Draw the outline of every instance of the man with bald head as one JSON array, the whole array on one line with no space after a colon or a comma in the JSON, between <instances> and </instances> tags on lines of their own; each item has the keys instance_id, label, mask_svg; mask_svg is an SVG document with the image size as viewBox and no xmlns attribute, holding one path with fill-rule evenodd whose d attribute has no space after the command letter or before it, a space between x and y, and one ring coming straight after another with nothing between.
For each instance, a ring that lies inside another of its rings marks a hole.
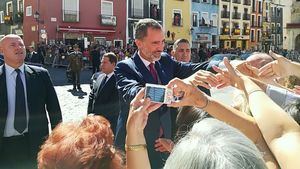
<instances>
[{"instance_id":1,"label":"man with bald head","mask_svg":"<svg viewBox=\"0 0 300 169\"><path fill-rule=\"evenodd\" d=\"M24 64L26 53L23 40L17 35L10 34L4 37L0 41L0 53L3 53L5 63L0 68L0 168L36 168L35 162L37 153L46 136L49 134L48 124L51 122L52 130L62 119L61 112L57 96L50 77L48 71L43 68Z\"/></svg>"},{"instance_id":2,"label":"man with bald head","mask_svg":"<svg viewBox=\"0 0 300 169\"><path fill-rule=\"evenodd\" d=\"M180 62L190 62L191 60L191 50L189 41L186 39L178 39L178 41L177 39L173 45L173 49L171 53L171 54L174 58L176 60Z\"/></svg>"}]
</instances>

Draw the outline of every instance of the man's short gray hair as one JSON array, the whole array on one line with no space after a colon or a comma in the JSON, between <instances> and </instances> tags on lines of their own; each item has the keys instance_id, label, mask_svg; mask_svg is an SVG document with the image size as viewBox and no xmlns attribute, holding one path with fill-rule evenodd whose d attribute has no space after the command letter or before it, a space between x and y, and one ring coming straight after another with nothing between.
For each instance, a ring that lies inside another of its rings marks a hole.
<instances>
[{"instance_id":1,"label":"man's short gray hair","mask_svg":"<svg viewBox=\"0 0 300 169\"><path fill-rule=\"evenodd\" d=\"M135 31L135 37L136 39L140 39L140 40L147 36L147 32L148 28L156 29L158 30L162 30L162 26L155 20L153 19L147 18L145 19L140 19L136 26Z\"/></svg>"},{"instance_id":2,"label":"man's short gray hair","mask_svg":"<svg viewBox=\"0 0 300 169\"><path fill-rule=\"evenodd\" d=\"M174 42L173 46L173 50L176 50L179 44L182 43L186 43L190 45L189 41L186 39L178 39Z\"/></svg>"},{"instance_id":3,"label":"man's short gray hair","mask_svg":"<svg viewBox=\"0 0 300 169\"><path fill-rule=\"evenodd\" d=\"M171 154L167 160L164 169L183 169L181 168L190 169L261 169L265 169L267 168L261 154L253 143L249 139L236 129L218 120L211 118L206 118L199 122L194 125L191 131L176 144Z\"/></svg>"}]
</instances>

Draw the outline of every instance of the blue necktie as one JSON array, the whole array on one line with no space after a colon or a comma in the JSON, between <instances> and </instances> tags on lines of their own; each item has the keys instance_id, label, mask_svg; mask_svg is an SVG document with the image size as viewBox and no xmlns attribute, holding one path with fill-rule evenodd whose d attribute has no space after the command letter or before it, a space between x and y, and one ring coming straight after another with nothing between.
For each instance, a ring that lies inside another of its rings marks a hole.
<instances>
[{"instance_id":1,"label":"blue necktie","mask_svg":"<svg viewBox=\"0 0 300 169\"><path fill-rule=\"evenodd\" d=\"M107 74L104 79L102 81L99 87L99 91L101 91L105 84L108 77Z\"/></svg>"},{"instance_id":2,"label":"blue necktie","mask_svg":"<svg viewBox=\"0 0 300 169\"><path fill-rule=\"evenodd\" d=\"M15 107L15 112L14 127L18 132L22 134L25 129L27 124L26 111L25 99L24 86L20 75L21 71L19 69L15 69L16 73L17 71L16 82L16 90Z\"/></svg>"}]
</instances>

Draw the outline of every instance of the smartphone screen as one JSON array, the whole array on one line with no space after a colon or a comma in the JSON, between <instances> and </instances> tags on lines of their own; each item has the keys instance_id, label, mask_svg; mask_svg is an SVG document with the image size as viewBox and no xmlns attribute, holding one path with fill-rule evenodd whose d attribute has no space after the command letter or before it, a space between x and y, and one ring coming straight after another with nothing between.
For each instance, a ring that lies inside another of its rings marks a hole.
<instances>
[{"instance_id":1,"label":"smartphone screen","mask_svg":"<svg viewBox=\"0 0 300 169\"><path fill-rule=\"evenodd\" d=\"M150 86L146 86L146 93L145 97L151 98L149 99L153 102L155 102L164 103L165 95L165 90L167 89L158 87Z\"/></svg>"}]
</instances>

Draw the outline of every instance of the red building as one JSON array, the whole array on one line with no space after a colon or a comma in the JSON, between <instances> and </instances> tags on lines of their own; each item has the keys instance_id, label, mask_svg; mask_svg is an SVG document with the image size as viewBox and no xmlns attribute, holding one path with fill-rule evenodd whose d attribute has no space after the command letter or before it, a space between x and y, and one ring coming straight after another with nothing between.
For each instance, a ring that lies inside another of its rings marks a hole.
<instances>
[{"instance_id":1,"label":"red building","mask_svg":"<svg viewBox=\"0 0 300 169\"><path fill-rule=\"evenodd\" d=\"M78 44L82 47L86 47L90 44L99 42L98 43L108 46L122 47L126 45L126 1L106 0L30 0L26 0L24 3L25 10L24 15L24 39L25 45L34 45L38 42L54 43L62 42L66 44Z\"/></svg>"}]
</instances>

